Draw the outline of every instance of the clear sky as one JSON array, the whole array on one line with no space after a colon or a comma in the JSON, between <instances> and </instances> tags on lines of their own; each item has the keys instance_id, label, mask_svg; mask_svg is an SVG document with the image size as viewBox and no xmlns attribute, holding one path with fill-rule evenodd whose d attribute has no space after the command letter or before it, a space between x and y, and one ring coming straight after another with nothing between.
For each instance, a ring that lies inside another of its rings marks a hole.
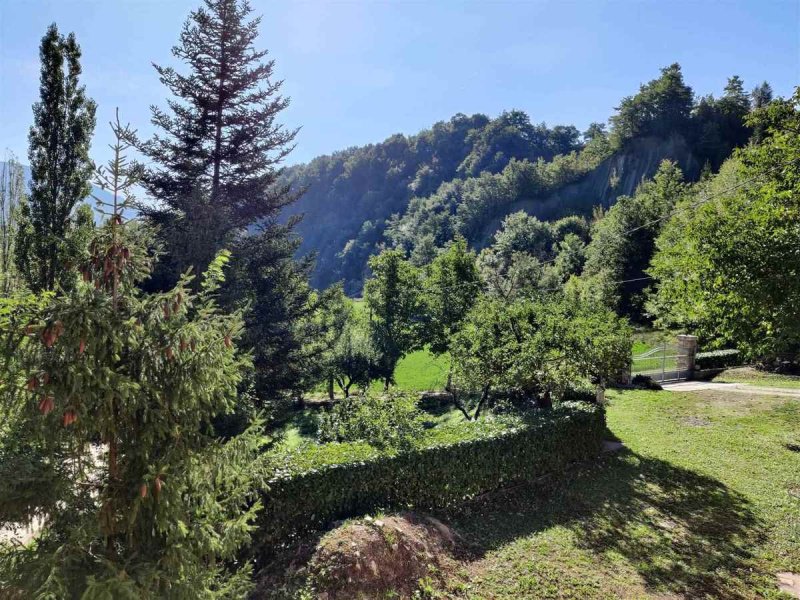
<instances>
[{"instance_id":1,"label":"clear sky","mask_svg":"<svg viewBox=\"0 0 800 600\"><path fill-rule=\"evenodd\" d=\"M591 121L605 121L620 98L636 91L639 84L657 76L659 67L678 61L696 94L720 93L729 75L740 74L749 88L767 79L779 95L789 95L800 80L800 0L702 0L531 1L523 2L430 0L421 2L251 0L256 13L263 15L259 46L269 48L292 104L282 118L287 127L303 127L290 163L306 161L319 154L381 140L394 132L413 133L458 112L496 114L512 107L527 111L535 122L574 124L583 130ZM31 119L30 107L38 95L38 44L48 24L55 21L63 32L74 31L83 49L84 80L89 94L98 102L98 128L93 149L94 159L106 159L107 125L115 107L144 134L149 133L149 104L164 104L165 90L158 81L150 62L167 63L185 17L202 0L0 0L0 151L10 149L26 162L27 132Z\"/></svg>"}]
</instances>

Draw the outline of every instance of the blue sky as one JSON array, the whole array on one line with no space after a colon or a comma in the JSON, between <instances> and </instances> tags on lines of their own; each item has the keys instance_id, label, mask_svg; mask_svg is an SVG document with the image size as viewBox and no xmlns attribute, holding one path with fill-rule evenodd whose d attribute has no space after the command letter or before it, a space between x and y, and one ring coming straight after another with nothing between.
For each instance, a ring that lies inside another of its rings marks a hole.
<instances>
[{"instance_id":1,"label":"blue sky","mask_svg":"<svg viewBox=\"0 0 800 600\"><path fill-rule=\"evenodd\" d=\"M319 154L381 140L394 132L413 133L458 112L495 114L513 107L527 111L535 122L574 124L583 130L591 121L605 121L620 98L636 91L639 84L656 76L659 68L676 61L683 66L685 77L697 94L720 93L729 75L740 74L749 88L766 78L780 95L789 95L800 80L800 0L706 1L643 0L522 2L430 0L426 2L320 1L251 0L256 13L263 15L260 45L269 49L292 103L281 120L288 127L303 126L289 163L306 161ZM149 104L164 104L165 94L150 63L170 63L170 50L188 13L201 0L0 0L0 152L8 148L26 161L27 133L38 92L38 43L48 24L55 21L63 32L74 31L83 49L84 80L89 94L98 102L98 127L93 149L93 158L106 160L107 123L116 108L144 134L150 133Z\"/></svg>"}]
</instances>

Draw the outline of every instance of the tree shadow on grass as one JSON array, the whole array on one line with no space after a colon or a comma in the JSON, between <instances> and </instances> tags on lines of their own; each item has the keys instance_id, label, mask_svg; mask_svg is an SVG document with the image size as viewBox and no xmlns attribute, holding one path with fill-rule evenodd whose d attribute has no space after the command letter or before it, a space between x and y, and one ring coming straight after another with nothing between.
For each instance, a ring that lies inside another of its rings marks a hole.
<instances>
[{"instance_id":1,"label":"tree shadow on grass","mask_svg":"<svg viewBox=\"0 0 800 600\"><path fill-rule=\"evenodd\" d=\"M623 450L593 463L577 466L566 473L550 477L539 483L497 492L460 509L449 518L474 547L478 557L517 539L559 525L574 531L577 546L600 556L606 553L623 556L649 588L691 597L737 598L753 596L752 587L774 587L772 575L758 571L751 549L764 541L763 527L744 497L712 478L664 461Z\"/></svg>"}]
</instances>

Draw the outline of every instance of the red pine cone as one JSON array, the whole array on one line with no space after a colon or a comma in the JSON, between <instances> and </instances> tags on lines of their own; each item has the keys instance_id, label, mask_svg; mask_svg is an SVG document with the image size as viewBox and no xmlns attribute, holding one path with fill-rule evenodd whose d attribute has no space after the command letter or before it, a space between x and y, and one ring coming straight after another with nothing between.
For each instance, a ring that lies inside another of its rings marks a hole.
<instances>
[{"instance_id":1,"label":"red pine cone","mask_svg":"<svg viewBox=\"0 0 800 600\"><path fill-rule=\"evenodd\" d=\"M69 409L64 412L62 419L63 426L68 426L72 424L77 421L77 414L71 409Z\"/></svg>"},{"instance_id":2,"label":"red pine cone","mask_svg":"<svg viewBox=\"0 0 800 600\"><path fill-rule=\"evenodd\" d=\"M40 412L45 415L49 414L54 408L54 396L48 395L42 398L39 403L38 406Z\"/></svg>"}]
</instances>

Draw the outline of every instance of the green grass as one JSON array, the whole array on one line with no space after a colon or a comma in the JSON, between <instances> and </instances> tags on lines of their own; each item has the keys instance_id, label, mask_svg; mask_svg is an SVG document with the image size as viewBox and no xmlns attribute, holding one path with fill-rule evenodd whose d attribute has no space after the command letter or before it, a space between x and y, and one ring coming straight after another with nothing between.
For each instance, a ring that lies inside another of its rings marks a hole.
<instances>
[{"instance_id":1,"label":"green grass","mask_svg":"<svg viewBox=\"0 0 800 600\"><path fill-rule=\"evenodd\" d=\"M762 371L749 367L741 367L727 370L716 376L712 381L727 383L742 383L752 385L767 387L775 387L800 389L800 376L784 375Z\"/></svg>"},{"instance_id":2,"label":"green grass","mask_svg":"<svg viewBox=\"0 0 800 600\"><path fill-rule=\"evenodd\" d=\"M396 389L406 391L416 391L443 390L446 384L449 365L449 355L435 356L427 350L423 349L408 354L398 363L395 373ZM373 382L371 390L379 391L383 389L381 382Z\"/></svg>"},{"instance_id":3,"label":"green grass","mask_svg":"<svg viewBox=\"0 0 800 600\"><path fill-rule=\"evenodd\" d=\"M612 393L608 416L609 433L624 442L626 449L541 483L500 492L443 515L464 537L473 555L460 572L453 574L444 592L449 598L779 598L774 573L781 571L800 572L800 456L786 441L800 429L800 402L784 398L728 396L717 392L685 393L627 391Z\"/></svg>"}]
</instances>

